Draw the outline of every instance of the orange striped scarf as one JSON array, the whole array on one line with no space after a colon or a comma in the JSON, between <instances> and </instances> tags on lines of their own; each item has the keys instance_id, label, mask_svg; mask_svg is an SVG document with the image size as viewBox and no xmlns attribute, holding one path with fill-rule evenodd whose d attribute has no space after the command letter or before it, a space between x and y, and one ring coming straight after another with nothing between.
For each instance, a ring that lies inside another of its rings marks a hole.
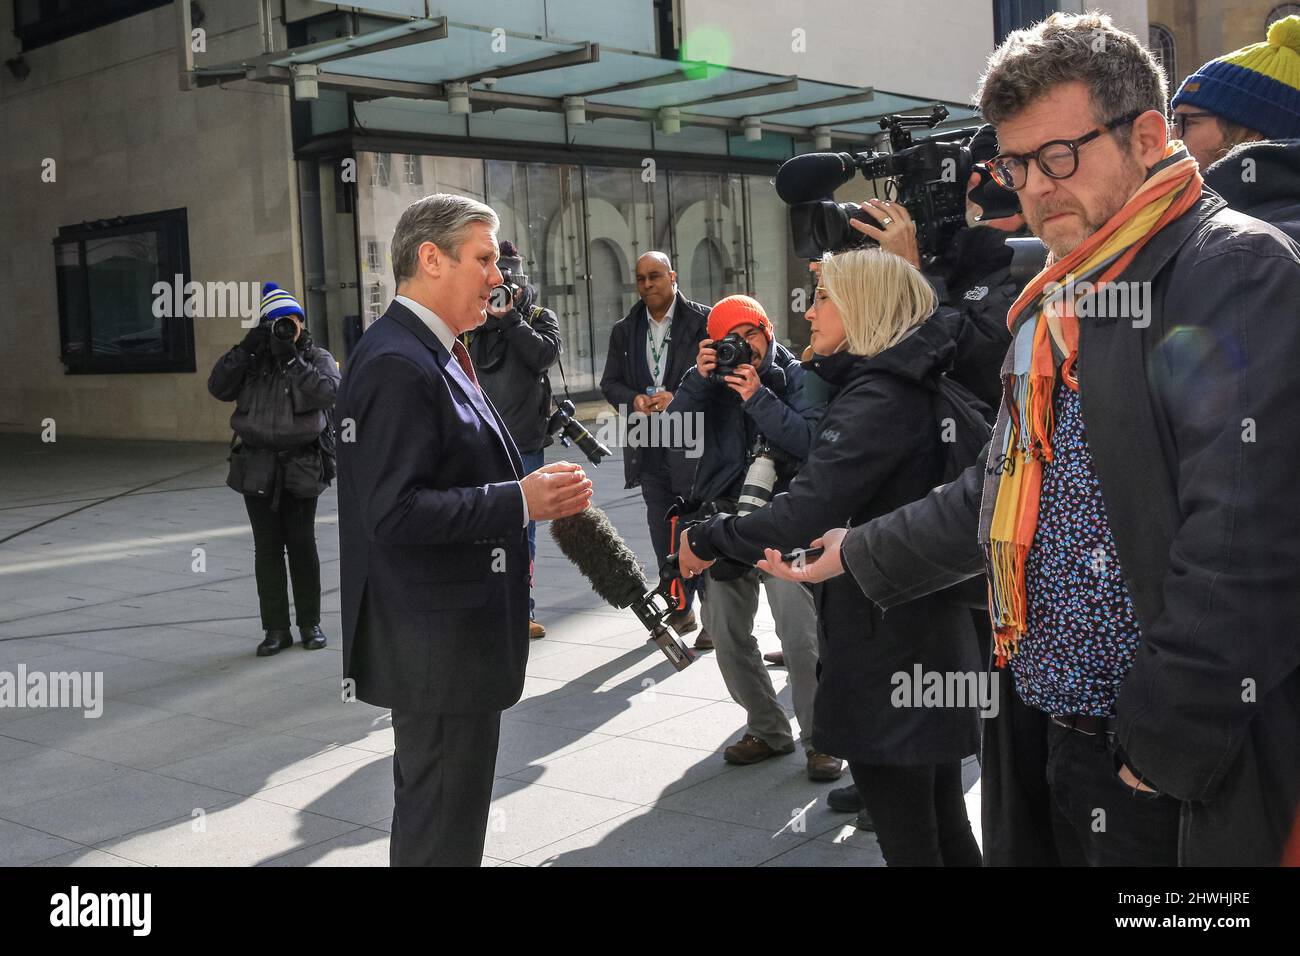
<instances>
[{"instance_id":1,"label":"orange striped scarf","mask_svg":"<svg viewBox=\"0 0 1300 956\"><path fill-rule=\"evenodd\" d=\"M1074 372L1079 336L1075 284L1086 280L1099 290L1120 275L1146 243L1166 225L1191 208L1200 198L1202 182L1197 165L1178 140L1167 145L1165 156L1125 205L1070 255L1049 264L1027 286L1009 310L1008 323L1013 335L1013 366L1008 378L1005 438L997 468L999 475L989 536L988 557L991 570L990 607L999 667L1017 652L1019 638L1025 633L1027 602L1025 568L1038 523L1043 463L1052 461L1053 399L1058 373L1069 388L1079 388ZM1059 315L1061 333L1070 354L1057 372L1047 314Z\"/></svg>"}]
</instances>

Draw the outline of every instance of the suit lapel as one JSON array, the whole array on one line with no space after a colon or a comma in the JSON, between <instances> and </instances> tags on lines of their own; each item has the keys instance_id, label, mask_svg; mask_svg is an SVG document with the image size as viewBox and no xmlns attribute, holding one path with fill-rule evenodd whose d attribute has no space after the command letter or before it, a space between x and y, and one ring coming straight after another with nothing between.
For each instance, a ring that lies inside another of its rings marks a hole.
<instances>
[{"instance_id":1,"label":"suit lapel","mask_svg":"<svg viewBox=\"0 0 1300 956\"><path fill-rule=\"evenodd\" d=\"M434 355L446 378L452 381L476 412L496 435L519 478L522 470L522 461L512 439L484 392L470 380L457 361L425 323L400 303L392 302L387 314L418 338Z\"/></svg>"}]
</instances>

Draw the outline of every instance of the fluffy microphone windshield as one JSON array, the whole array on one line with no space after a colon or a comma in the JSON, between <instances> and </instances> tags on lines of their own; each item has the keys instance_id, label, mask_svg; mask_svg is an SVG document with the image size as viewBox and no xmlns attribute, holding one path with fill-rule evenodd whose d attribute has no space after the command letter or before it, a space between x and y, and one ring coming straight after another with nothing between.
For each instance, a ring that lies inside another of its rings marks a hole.
<instances>
[{"instance_id":1,"label":"fluffy microphone windshield","mask_svg":"<svg viewBox=\"0 0 1300 956\"><path fill-rule=\"evenodd\" d=\"M787 204L810 202L830 198L835 189L851 180L858 170L852 154L842 153L815 153L799 155L784 162L778 170L774 180L775 189L780 199Z\"/></svg>"},{"instance_id":2,"label":"fluffy microphone windshield","mask_svg":"<svg viewBox=\"0 0 1300 956\"><path fill-rule=\"evenodd\" d=\"M550 522L550 533L562 552L588 580L596 594L615 608L626 608L641 598L650 588L636 554L626 544L603 510L596 507L589 507L571 516L555 519Z\"/></svg>"}]
</instances>

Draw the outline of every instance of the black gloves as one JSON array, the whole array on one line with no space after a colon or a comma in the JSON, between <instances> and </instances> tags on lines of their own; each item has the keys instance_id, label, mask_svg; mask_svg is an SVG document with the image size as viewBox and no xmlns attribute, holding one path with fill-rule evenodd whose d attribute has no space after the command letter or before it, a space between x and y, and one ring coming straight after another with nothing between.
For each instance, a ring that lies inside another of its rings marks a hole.
<instances>
[{"instance_id":1,"label":"black gloves","mask_svg":"<svg viewBox=\"0 0 1300 956\"><path fill-rule=\"evenodd\" d=\"M269 325L259 324L248 331L245 337L238 346L250 355L255 355L260 350L266 347L271 336Z\"/></svg>"},{"instance_id":2,"label":"black gloves","mask_svg":"<svg viewBox=\"0 0 1300 956\"><path fill-rule=\"evenodd\" d=\"M297 352L295 344L292 340L287 341L272 335L269 340L271 352L276 359L282 363L286 363L291 359L296 356Z\"/></svg>"}]
</instances>

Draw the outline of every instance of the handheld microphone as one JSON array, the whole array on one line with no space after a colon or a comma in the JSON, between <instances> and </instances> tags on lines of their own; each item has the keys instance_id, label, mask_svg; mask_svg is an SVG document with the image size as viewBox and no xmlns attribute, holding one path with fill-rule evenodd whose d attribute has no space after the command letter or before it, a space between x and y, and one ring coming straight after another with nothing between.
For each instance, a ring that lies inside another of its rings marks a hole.
<instances>
[{"instance_id":1,"label":"handheld microphone","mask_svg":"<svg viewBox=\"0 0 1300 956\"><path fill-rule=\"evenodd\" d=\"M851 180L856 174L859 162L852 154L840 152L836 153L813 153L796 156L782 163L775 176L774 185L779 198L788 205L821 200L830 197L835 189Z\"/></svg>"},{"instance_id":2,"label":"handheld microphone","mask_svg":"<svg viewBox=\"0 0 1300 956\"><path fill-rule=\"evenodd\" d=\"M676 670L682 670L694 660L694 654L671 631L664 622L667 616L677 609L677 601L669 594L673 574L665 566L658 588L650 588L638 559L619 534L604 511L596 507L589 507L571 516L550 521L550 533L563 554L578 568L600 598L616 608L631 608Z\"/></svg>"}]
</instances>

